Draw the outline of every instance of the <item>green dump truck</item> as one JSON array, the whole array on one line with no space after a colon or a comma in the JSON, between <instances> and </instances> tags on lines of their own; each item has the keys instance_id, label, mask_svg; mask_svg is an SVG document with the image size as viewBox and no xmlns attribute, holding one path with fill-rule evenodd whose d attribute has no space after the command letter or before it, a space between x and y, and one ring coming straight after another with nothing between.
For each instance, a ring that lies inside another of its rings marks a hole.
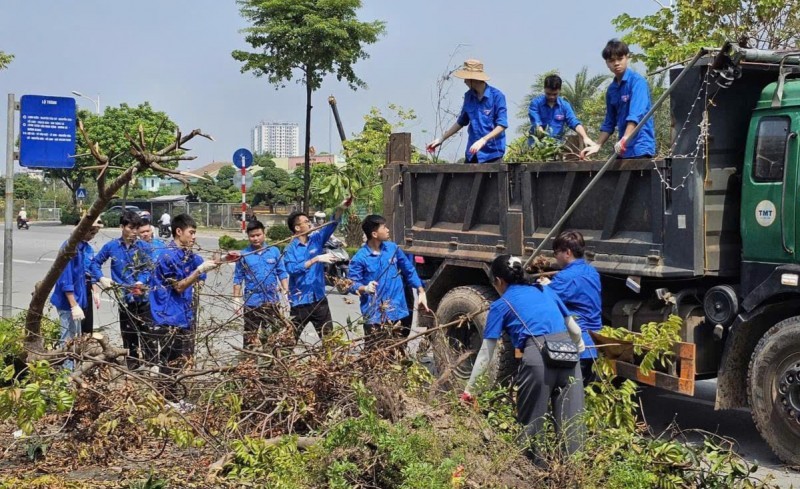
<instances>
[{"instance_id":1,"label":"green dump truck","mask_svg":"<svg viewBox=\"0 0 800 489\"><path fill-rule=\"evenodd\" d=\"M604 323L636 330L641 324L678 314L683 320L682 343L676 346L675 365L643 378L635 365L617 362L617 374L692 396L695 380L717 378L717 410L749 406L759 431L778 456L787 463L800 464L800 211L800 53L745 49L733 44L700 56L684 68L672 69L669 102L673 122L672 147L669 158L599 162L542 162L479 165L409 164L410 135L393 135L383 176L385 213L394 239L417 258L418 273L427 281L428 299L442 324L476 310L496 297L488 276L488 265L497 254L510 253L529 258L538 247L549 256L554 227L563 219L561 229L577 229L587 238L586 259L602 274ZM449 348L455 353L479 347L486 314L475 317L468 326L448 330ZM498 375L509 374L514 367L513 352L501 348ZM466 378L473 367L470 359L455 368L454 375Z\"/></svg>"}]
</instances>

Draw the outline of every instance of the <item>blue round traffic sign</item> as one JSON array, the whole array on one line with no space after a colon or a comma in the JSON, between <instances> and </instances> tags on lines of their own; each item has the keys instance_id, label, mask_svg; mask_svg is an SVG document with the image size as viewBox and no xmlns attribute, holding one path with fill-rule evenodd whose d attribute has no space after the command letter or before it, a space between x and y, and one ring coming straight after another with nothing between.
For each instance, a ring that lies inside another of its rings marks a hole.
<instances>
[{"instance_id":1,"label":"blue round traffic sign","mask_svg":"<svg viewBox=\"0 0 800 489\"><path fill-rule=\"evenodd\" d=\"M235 151L233 155L233 164L238 168L248 168L252 165L253 161L253 154L249 150L244 148L240 148Z\"/></svg>"}]
</instances>

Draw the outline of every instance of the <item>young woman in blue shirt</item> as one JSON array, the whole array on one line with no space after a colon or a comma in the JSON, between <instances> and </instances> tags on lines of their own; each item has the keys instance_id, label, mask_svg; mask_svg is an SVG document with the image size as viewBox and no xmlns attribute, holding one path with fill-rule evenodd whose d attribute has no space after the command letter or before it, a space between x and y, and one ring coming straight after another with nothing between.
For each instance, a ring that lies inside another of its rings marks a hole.
<instances>
[{"instance_id":1,"label":"young woman in blue shirt","mask_svg":"<svg viewBox=\"0 0 800 489\"><path fill-rule=\"evenodd\" d=\"M525 276L521 258L508 255L500 255L492 262L491 271L494 286L501 297L490 306L483 336L483 342L475 362L471 376L461 398L469 403L477 380L488 368L493 359L497 343L504 331L508 334L514 347L524 351L515 380L517 387L517 421L525 427L523 433L528 441L542 430L547 416L551 417L557 431L563 434L570 453L578 449L581 441L582 425L577 417L583 410L584 395L580 367L578 363L568 368L554 367L545 362L539 347L544 344L545 334L550 339L575 341L580 352L584 347L580 329L560 299L553 293L540 285L531 283Z\"/></svg>"}]
</instances>

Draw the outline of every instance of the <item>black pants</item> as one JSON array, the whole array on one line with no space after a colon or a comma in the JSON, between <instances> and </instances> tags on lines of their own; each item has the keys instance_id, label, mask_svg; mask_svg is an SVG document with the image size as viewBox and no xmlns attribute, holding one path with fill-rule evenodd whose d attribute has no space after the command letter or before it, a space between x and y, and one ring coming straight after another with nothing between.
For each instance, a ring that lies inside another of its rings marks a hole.
<instances>
[{"instance_id":1,"label":"black pants","mask_svg":"<svg viewBox=\"0 0 800 489\"><path fill-rule=\"evenodd\" d=\"M86 284L86 288L87 306L84 310L85 319L81 323L81 334L92 334L94 321L93 314L94 309L93 288L91 281L87 279Z\"/></svg>"},{"instance_id":2,"label":"black pants","mask_svg":"<svg viewBox=\"0 0 800 489\"><path fill-rule=\"evenodd\" d=\"M294 328L295 340L298 341L306 324L311 322L321 340L332 332L332 318L327 298L325 298L317 302L292 307L290 311Z\"/></svg>"},{"instance_id":3,"label":"black pants","mask_svg":"<svg viewBox=\"0 0 800 489\"><path fill-rule=\"evenodd\" d=\"M518 396L517 401L517 420L524 428L524 434L529 441L541 431L547 417L551 418L556 430L565 442L569 453L573 453L582 445L583 427L579 417L584 407L584 393L579 363L571 368L554 368L545 364L540 350L532 339L528 339L524 351L517 375ZM541 345L544 337L537 337ZM569 337L565 332L563 337L568 341Z\"/></svg>"},{"instance_id":4,"label":"black pants","mask_svg":"<svg viewBox=\"0 0 800 489\"><path fill-rule=\"evenodd\" d=\"M270 303L266 303L256 307L252 307L244 306L244 310L243 314L244 324L243 347L246 348L259 344L259 332L265 336L278 331L281 327L281 314L278 304Z\"/></svg>"},{"instance_id":5,"label":"black pants","mask_svg":"<svg viewBox=\"0 0 800 489\"><path fill-rule=\"evenodd\" d=\"M595 362L595 358L589 358L585 359L580 359L580 367L582 374L584 387L588 386L592 382L596 381L596 375L592 368L593 368Z\"/></svg>"},{"instance_id":6,"label":"black pants","mask_svg":"<svg viewBox=\"0 0 800 489\"><path fill-rule=\"evenodd\" d=\"M192 360L194 353L194 331L187 329L165 326L155 326L142 333L144 358L148 365L158 365L160 373L166 377L163 381L162 394L171 401L177 401L184 398L185 394L175 378Z\"/></svg>"},{"instance_id":7,"label":"black pants","mask_svg":"<svg viewBox=\"0 0 800 489\"><path fill-rule=\"evenodd\" d=\"M120 301L119 306L119 317L120 329L124 348L128 350L128 366L135 369L139 363L139 359L143 357L140 339L142 335L147 329L150 322L150 306L148 302L134 302L128 303Z\"/></svg>"},{"instance_id":8,"label":"black pants","mask_svg":"<svg viewBox=\"0 0 800 489\"><path fill-rule=\"evenodd\" d=\"M412 315L410 314L404 318L400 319L400 329L392 329L396 321L383 324L377 323L364 324L364 349L373 349L377 343L393 338L399 339L408 337L410 333L410 326Z\"/></svg>"}]
</instances>

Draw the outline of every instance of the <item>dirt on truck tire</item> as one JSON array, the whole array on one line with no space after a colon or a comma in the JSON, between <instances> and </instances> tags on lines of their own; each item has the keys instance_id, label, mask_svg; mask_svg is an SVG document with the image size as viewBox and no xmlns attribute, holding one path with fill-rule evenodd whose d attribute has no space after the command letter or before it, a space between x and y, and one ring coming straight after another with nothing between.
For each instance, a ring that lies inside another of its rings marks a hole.
<instances>
[{"instance_id":1,"label":"dirt on truck tire","mask_svg":"<svg viewBox=\"0 0 800 489\"><path fill-rule=\"evenodd\" d=\"M779 322L766 332L757 345L750 360L747 388L752 417L759 432L777 456L785 463L796 466L800 464L800 452L797 448L800 437L800 315Z\"/></svg>"},{"instance_id":2,"label":"dirt on truck tire","mask_svg":"<svg viewBox=\"0 0 800 489\"><path fill-rule=\"evenodd\" d=\"M449 328L438 333L431 339L437 372L441 375L448 371L448 384L454 386L462 386L469 378L477 353L481 346L489 305L498 298L498 294L492 287L476 285L457 287L449 291L441 300L436 312L439 324L445 324L481 310L471 321ZM504 334L495 353L495 358L487 374L490 386L496 383L508 384L517 368L518 362L514 357L514 349L508 336ZM458 360L467 350L474 353L458 365Z\"/></svg>"}]
</instances>

